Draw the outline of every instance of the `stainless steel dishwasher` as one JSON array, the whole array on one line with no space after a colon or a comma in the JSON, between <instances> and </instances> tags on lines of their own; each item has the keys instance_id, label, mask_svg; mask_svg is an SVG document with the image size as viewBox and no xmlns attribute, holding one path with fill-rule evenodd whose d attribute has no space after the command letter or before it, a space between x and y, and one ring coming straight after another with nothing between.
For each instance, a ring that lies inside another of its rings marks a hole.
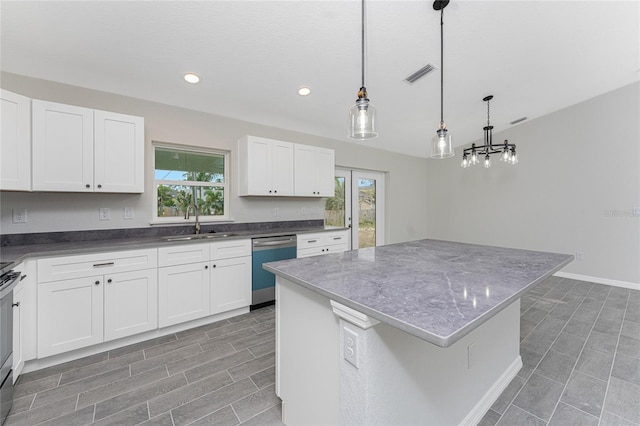
<instances>
[{"instance_id":1,"label":"stainless steel dishwasher","mask_svg":"<svg viewBox=\"0 0 640 426\"><path fill-rule=\"evenodd\" d=\"M286 235L284 236L252 238L252 309L270 304L275 300L275 275L263 269L261 264L280 260L296 258L297 248L297 239L296 235Z\"/></svg>"}]
</instances>

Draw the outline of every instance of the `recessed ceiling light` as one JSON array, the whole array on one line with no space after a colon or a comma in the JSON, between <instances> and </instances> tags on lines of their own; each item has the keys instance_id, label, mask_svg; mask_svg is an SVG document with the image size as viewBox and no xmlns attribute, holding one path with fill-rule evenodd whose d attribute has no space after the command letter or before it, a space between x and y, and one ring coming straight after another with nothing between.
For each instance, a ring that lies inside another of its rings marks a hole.
<instances>
[{"instance_id":1,"label":"recessed ceiling light","mask_svg":"<svg viewBox=\"0 0 640 426\"><path fill-rule=\"evenodd\" d=\"M307 96L311 93L311 89L309 87L303 86L298 89L298 94L302 96Z\"/></svg>"},{"instance_id":2,"label":"recessed ceiling light","mask_svg":"<svg viewBox=\"0 0 640 426\"><path fill-rule=\"evenodd\" d=\"M193 84L197 83L200 81L200 77L197 74L193 73L187 73L183 75L185 80L186 81Z\"/></svg>"}]
</instances>

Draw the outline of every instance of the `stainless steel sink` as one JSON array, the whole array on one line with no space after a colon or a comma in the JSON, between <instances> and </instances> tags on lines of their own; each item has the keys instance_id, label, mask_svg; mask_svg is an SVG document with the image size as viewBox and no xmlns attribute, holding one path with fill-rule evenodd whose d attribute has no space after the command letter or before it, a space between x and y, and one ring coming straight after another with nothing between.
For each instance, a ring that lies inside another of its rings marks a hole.
<instances>
[{"instance_id":1,"label":"stainless steel sink","mask_svg":"<svg viewBox=\"0 0 640 426\"><path fill-rule=\"evenodd\" d=\"M210 233L208 234L202 234L182 235L163 237L163 240L168 242L177 241L186 241L194 240L213 239L224 238L234 236L238 234L232 233Z\"/></svg>"}]
</instances>

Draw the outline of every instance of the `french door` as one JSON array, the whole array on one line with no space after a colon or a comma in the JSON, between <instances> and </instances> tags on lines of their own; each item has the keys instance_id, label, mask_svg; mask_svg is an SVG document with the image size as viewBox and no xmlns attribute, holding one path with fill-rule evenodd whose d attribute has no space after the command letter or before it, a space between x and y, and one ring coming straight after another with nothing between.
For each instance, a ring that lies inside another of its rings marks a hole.
<instances>
[{"instance_id":1,"label":"french door","mask_svg":"<svg viewBox=\"0 0 640 426\"><path fill-rule=\"evenodd\" d=\"M336 169L335 178L335 196L326 200L325 208L325 223L329 226L351 227L350 240L350 248L355 249L384 245L384 174L380 172L367 171L361 170Z\"/></svg>"}]
</instances>

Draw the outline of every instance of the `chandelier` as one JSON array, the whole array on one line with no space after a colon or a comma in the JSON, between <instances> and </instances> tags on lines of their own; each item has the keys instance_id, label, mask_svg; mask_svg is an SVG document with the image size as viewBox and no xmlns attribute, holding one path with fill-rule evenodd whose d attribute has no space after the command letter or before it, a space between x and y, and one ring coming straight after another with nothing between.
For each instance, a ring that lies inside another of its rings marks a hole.
<instances>
[{"instance_id":1,"label":"chandelier","mask_svg":"<svg viewBox=\"0 0 640 426\"><path fill-rule=\"evenodd\" d=\"M492 132L493 126L490 125L490 100L494 97L490 95L482 99L487 103L487 126L483 127L484 133L484 144L478 147L474 142L471 147L464 149L461 167L466 168L480 163L480 156L484 158L483 164L485 168L491 167L491 155L499 154L500 160L512 165L519 163L516 151L516 145L505 140L501 143L494 144L492 140Z\"/></svg>"}]
</instances>

